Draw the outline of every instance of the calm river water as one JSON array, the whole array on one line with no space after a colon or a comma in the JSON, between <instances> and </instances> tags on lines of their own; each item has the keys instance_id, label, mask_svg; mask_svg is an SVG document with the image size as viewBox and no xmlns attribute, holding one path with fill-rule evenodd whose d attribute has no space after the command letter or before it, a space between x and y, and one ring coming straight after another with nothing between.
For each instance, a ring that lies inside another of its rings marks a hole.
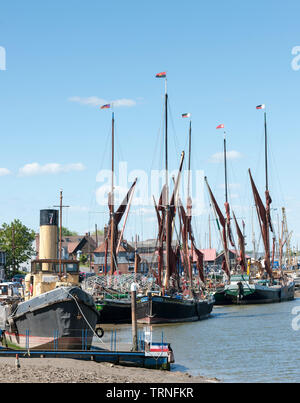
<instances>
[{"instance_id":1,"label":"calm river water","mask_svg":"<svg viewBox=\"0 0 300 403\"><path fill-rule=\"evenodd\" d=\"M173 364L172 369L210 377L216 377L224 382L300 382L300 330L294 330L292 324L297 322L297 314L292 314L292 309L299 306L299 318L298 323L300 328L300 298L296 298L294 301L265 305L214 307L211 318L203 321L170 325L157 325L152 327L153 333L153 341L161 341L162 337L165 341L170 342L175 356L175 364ZM106 333L103 339L110 346L111 330L116 328L117 344L121 342L131 340L131 325L122 325L113 327L105 326Z\"/></svg>"}]
</instances>

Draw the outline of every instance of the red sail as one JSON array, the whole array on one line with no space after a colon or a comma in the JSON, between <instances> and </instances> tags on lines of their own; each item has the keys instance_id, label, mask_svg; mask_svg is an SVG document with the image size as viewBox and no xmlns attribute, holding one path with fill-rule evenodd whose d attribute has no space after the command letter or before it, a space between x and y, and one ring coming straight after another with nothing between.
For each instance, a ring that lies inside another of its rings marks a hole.
<instances>
[{"instance_id":1,"label":"red sail","mask_svg":"<svg viewBox=\"0 0 300 403\"><path fill-rule=\"evenodd\" d=\"M158 221L158 228L159 226L158 235L158 246L157 250L158 254L158 285L160 286L162 285L162 281L163 261L163 249L162 245L164 233L163 232L164 219L163 212L162 210L162 216L160 215L159 208L156 204L155 199L153 198Z\"/></svg>"},{"instance_id":2,"label":"red sail","mask_svg":"<svg viewBox=\"0 0 300 403\"><path fill-rule=\"evenodd\" d=\"M176 180L171 198L170 203L170 210L171 222L175 217L176 213L176 209L175 200L179 185L179 182L183 166L184 156L185 155L182 151L180 164Z\"/></svg>"},{"instance_id":3,"label":"red sail","mask_svg":"<svg viewBox=\"0 0 300 403\"><path fill-rule=\"evenodd\" d=\"M244 236L243 235L238 224L234 212L233 215L236 227L239 243L239 247L240 255L239 253L238 263L240 264L242 271L243 272L245 273L247 269L246 268L245 246Z\"/></svg>"},{"instance_id":4,"label":"red sail","mask_svg":"<svg viewBox=\"0 0 300 403\"><path fill-rule=\"evenodd\" d=\"M190 281L190 285L192 286L192 272L191 259L189 251L188 243L189 217L187 216L184 208L180 201L180 208L182 223L182 237L185 260L188 270L188 277Z\"/></svg>"},{"instance_id":5,"label":"red sail","mask_svg":"<svg viewBox=\"0 0 300 403\"><path fill-rule=\"evenodd\" d=\"M184 151L181 154L181 159L179 168L172 195L170 200L169 209L169 214L166 210L165 222L166 226L166 252L168 252L165 257L169 256L169 268L170 270L169 275L177 275L177 262L178 254L175 254L172 248L171 241L172 227L173 221L175 218L176 212L176 208L175 201L178 189L179 183L180 178L183 166L184 156ZM168 245L167 239L169 239L169 243ZM167 238L167 231L169 236ZM167 281L168 284L168 278Z\"/></svg>"},{"instance_id":6,"label":"red sail","mask_svg":"<svg viewBox=\"0 0 300 403\"><path fill-rule=\"evenodd\" d=\"M270 195L266 191L267 203L267 211L263 204L259 194L252 177L250 169L249 168L249 173L253 194L258 214L258 217L260 225L264 246L265 252L265 268L270 277L272 277L272 271L270 263L269 239L269 227L270 223L268 218L269 214L269 208L271 201Z\"/></svg>"},{"instance_id":7,"label":"red sail","mask_svg":"<svg viewBox=\"0 0 300 403\"><path fill-rule=\"evenodd\" d=\"M113 220L113 239L111 239L112 229L112 221L110 217L108 226L109 230L108 234L108 238L112 240L110 253L112 258L111 261L111 267L113 267L117 264L116 247L118 239L118 226L125 212L132 193L137 181L137 177L134 182L130 188L126 196L123 200L117 211L113 214L114 219ZM111 214L113 211L113 205L112 194L113 193L109 192L108 197L108 205ZM107 249L106 252L106 261L105 265L107 265ZM109 245L106 245L106 249L107 247Z\"/></svg>"},{"instance_id":8,"label":"red sail","mask_svg":"<svg viewBox=\"0 0 300 403\"><path fill-rule=\"evenodd\" d=\"M166 190L166 185L164 185L159 199L158 208L159 211L164 211L164 205L165 207L167 203Z\"/></svg>"},{"instance_id":9,"label":"red sail","mask_svg":"<svg viewBox=\"0 0 300 403\"><path fill-rule=\"evenodd\" d=\"M180 210L183 223L182 230L183 243L185 246L186 253L186 257L185 261L187 260L189 270L189 274L190 280L192 277L192 270L189 251L187 242L189 237L191 241L191 255L193 255L192 250L194 249L196 256L196 263L199 276L202 281L205 282L203 264L203 258L204 256L201 251L196 248L191 223L191 215L186 214L185 210L180 201ZM191 205L191 199L188 199L188 209ZM191 208L189 212L191 214Z\"/></svg>"},{"instance_id":10,"label":"red sail","mask_svg":"<svg viewBox=\"0 0 300 403\"><path fill-rule=\"evenodd\" d=\"M137 178L136 178L129 190L126 196L123 200L121 204L115 214L115 218L116 226L119 224L126 210L128 203L130 199L131 194L137 182Z\"/></svg>"},{"instance_id":11,"label":"red sail","mask_svg":"<svg viewBox=\"0 0 300 403\"><path fill-rule=\"evenodd\" d=\"M230 210L229 203L227 202L225 202L224 207L225 205L226 217L226 224L228 237L232 246L235 247L235 246L232 235L230 223Z\"/></svg>"},{"instance_id":12,"label":"red sail","mask_svg":"<svg viewBox=\"0 0 300 403\"><path fill-rule=\"evenodd\" d=\"M203 261L204 257L203 253L194 246L195 254L196 252L197 262L197 268L199 275L199 276L203 283L204 281L205 283L204 272L204 268Z\"/></svg>"},{"instance_id":13,"label":"red sail","mask_svg":"<svg viewBox=\"0 0 300 403\"><path fill-rule=\"evenodd\" d=\"M219 218L220 223L223 228L222 233L224 249L224 259L222 263L222 270L226 272L229 278L230 276L230 270L228 266L226 261L225 254L227 254L228 250L227 240L226 233L226 221L219 207L211 190L207 182L206 178L205 178L209 193L216 212Z\"/></svg>"}]
</instances>

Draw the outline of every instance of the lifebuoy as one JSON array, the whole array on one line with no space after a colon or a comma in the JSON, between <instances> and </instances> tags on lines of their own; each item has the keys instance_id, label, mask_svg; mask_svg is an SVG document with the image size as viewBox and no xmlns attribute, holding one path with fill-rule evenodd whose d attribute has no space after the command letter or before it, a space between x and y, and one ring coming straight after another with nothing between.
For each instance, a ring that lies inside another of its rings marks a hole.
<instances>
[{"instance_id":1,"label":"lifebuoy","mask_svg":"<svg viewBox=\"0 0 300 403\"><path fill-rule=\"evenodd\" d=\"M100 327L98 327L95 331L96 335L100 338L102 338L104 334L104 330Z\"/></svg>"}]
</instances>

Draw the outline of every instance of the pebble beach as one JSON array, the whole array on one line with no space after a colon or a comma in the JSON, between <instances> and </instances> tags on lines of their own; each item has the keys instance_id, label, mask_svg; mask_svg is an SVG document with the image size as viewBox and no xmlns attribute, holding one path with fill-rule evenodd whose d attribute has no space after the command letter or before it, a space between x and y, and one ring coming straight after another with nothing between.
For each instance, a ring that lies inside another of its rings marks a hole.
<instances>
[{"instance_id":1,"label":"pebble beach","mask_svg":"<svg viewBox=\"0 0 300 403\"><path fill-rule=\"evenodd\" d=\"M165 371L121 366L108 363L98 363L91 361L84 361L72 359L50 358L19 358L20 368L16 367L16 359L11 357L0 358L0 383L214 383L219 382L216 378L211 379L200 376L193 376L187 373L176 371Z\"/></svg>"}]
</instances>

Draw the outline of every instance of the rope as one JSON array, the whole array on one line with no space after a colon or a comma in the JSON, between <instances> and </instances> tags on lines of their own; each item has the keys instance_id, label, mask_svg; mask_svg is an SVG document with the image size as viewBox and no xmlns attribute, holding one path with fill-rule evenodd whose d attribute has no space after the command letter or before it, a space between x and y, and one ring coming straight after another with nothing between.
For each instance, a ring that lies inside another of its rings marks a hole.
<instances>
[{"instance_id":1,"label":"rope","mask_svg":"<svg viewBox=\"0 0 300 403\"><path fill-rule=\"evenodd\" d=\"M76 304L84 319L94 335L95 337L96 335L98 339L105 345L105 344L100 337L99 337L91 326L81 309L79 304L78 303L78 302L74 296L68 291L66 290L68 295L72 297Z\"/></svg>"}]
</instances>

